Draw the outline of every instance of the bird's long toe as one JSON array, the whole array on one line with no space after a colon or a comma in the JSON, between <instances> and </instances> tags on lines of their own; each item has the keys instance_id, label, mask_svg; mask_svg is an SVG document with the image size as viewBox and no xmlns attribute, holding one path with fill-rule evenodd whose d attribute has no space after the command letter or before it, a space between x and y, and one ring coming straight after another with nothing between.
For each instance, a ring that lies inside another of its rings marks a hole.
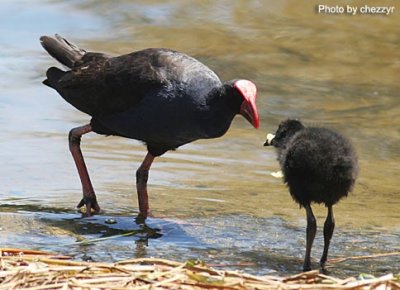
<instances>
[{"instance_id":1,"label":"bird's long toe","mask_svg":"<svg viewBox=\"0 0 400 290\"><path fill-rule=\"evenodd\" d=\"M153 218L155 217L150 209L145 210L147 211L140 211L137 216L136 218L136 222L138 223L142 223L143 222L148 218Z\"/></svg>"},{"instance_id":2,"label":"bird's long toe","mask_svg":"<svg viewBox=\"0 0 400 290\"><path fill-rule=\"evenodd\" d=\"M303 267L303 272L307 272L313 270L311 268L311 264L304 264Z\"/></svg>"},{"instance_id":3,"label":"bird's long toe","mask_svg":"<svg viewBox=\"0 0 400 290\"><path fill-rule=\"evenodd\" d=\"M94 214L99 214L101 211L100 206L98 205L96 197L92 198L87 197L83 197L81 201L78 203L77 207L85 216L89 217L93 215Z\"/></svg>"},{"instance_id":4,"label":"bird's long toe","mask_svg":"<svg viewBox=\"0 0 400 290\"><path fill-rule=\"evenodd\" d=\"M327 275L329 274L329 272L326 268L325 263L322 264L321 262L320 267L320 273Z\"/></svg>"}]
</instances>

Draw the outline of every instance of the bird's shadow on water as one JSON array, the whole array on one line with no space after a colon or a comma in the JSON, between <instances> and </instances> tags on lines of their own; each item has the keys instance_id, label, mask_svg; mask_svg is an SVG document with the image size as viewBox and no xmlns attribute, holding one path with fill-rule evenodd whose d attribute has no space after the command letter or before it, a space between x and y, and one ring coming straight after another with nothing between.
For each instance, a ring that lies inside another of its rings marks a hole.
<instances>
[{"instance_id":1,"label":"bird's shadow on water","mask_svg":"<svg viewBox=\"0 0 400 290\"><path fill-rule=\"evenodd\" d=\"M41 221L52 227L55 227L71 233L75 238L76 241L65 245L68 247L67 253L75 257L86 260L109 260L109 253L113 253L111 256L113 260L135 258L148 257L147 250L150 240L163 239L168 243L168 235L172 230L180 237L185 234L180 229L179 225L169 220L156 219L138 220L133 216L118 216L96 215L89 217L81 217L80 215L65 215L54 217L42 217ZM125 247L125 254L121 254L124 247ZM91 253L95 252L95 255L91 255Z\"/></svg>"},{"instance_id":2,"label":"bird's shadow on water","mask_svg":"<svg viewBox=\"0 0 400 290\"><path fill-rule=\"evenodd\" d=\"M151 240L163 240L158 244L164 244L171 248L181 243L196 244L196 240L187 235L181 226L182 221L177 220L150 218L144 221L136 220L134 216L97 215L83 218L79 212L64 211L56 208L47 208L42 206L3 204L0 208L0 229L3 235L0 241L3 246L44 250L71 256L75 259L81 260L112 261L150 256L147 251L153 249L149 244Z\"/></svg>"}]
</instances>

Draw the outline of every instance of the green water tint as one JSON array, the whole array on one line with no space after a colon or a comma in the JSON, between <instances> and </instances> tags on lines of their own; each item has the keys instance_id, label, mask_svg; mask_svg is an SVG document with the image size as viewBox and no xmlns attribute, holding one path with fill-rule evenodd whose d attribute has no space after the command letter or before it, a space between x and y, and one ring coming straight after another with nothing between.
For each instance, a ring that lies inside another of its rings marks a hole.
<instances>
[{"instance_id":1,"label":"green water tint","mask_svg":"<svg viewBox=\"0 0 400 290\"><path fill-rule=\"evenodd\" d=\"M59 251L83 259L84 253L96 260L116 260L134 257L154 256L175 259L203 259L210 263L231 265L249 261L255 265L243 269L262 274L274 270L284 273L293 273L300 270L305 246L305 212L292 201L285 185L269 174L279 170L274 150L262 146L267 133L275 131L280 120L290 117L302 118L306 124L317 124L333 128L350 137L358 152L361 171L355 190L334 208L337 225L330 250L330 257L365 255L399 250L400 184L398 176L400 160L400 116L399 79L400 73L399 12L389 16L355 15L318 15L312 1L166 1L161 4L154 1L36 1L23 4L5 0L0 13L2 19L0 101L0 165L1 245ZM258 86L258 106L261 119L261 129L253 130L243 118L237 117L224 138L198 141L157 158L151 170L149 182L150 204L157 219L149 224L161 229L160 236L150 238L133 221L138 206L135 190L135 172L145 155L145 147L136 141L90 134L82 139L82 148L100 204L105 214L91 222L80 219L74 208L82 196L77 173L68 149L67 134L70 129L88 122L89 118L66 103L54 92L41 85L46 68L57 64L40 47L38 36L57 32L87 49L120 54L148 47L167 47L186 52L201 60L217 72L222 79L245 78L253 80ZM377 274L400 271L400 260L397 256L363 261L350 261L334 265L333 274L342 275L366 272ZM312 257L319 257L322 250L322 227L326 212L325 207L314 207L319 227ZM137 234L104 240L84 245L72 245L76 242L126 234L138 230ZM117 219L117 225L104 224L105 216ZM376 1L355 1L352 5L376 4ZM326 1L327 5L337 5L336 1ZM118 217L125 217L122 228ZM172 223L164 222L165 217L173 219Z\"/></svg>"}]
</instances>

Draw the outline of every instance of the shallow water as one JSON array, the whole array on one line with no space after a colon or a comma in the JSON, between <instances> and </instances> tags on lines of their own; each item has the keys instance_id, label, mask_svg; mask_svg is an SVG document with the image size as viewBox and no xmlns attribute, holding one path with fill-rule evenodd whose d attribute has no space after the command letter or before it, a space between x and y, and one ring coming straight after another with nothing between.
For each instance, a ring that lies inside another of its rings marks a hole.
<instances>
[{"instance_id":1,"label":"shallow water","mask_svg":"<svg viewBox=\"0 0 400 290\"><path fill-rule=\"evenodd\" d=\"M335 207L336 227L330 251L330 258L399 251L400 225L400 148L400 103L398 82L400 75L400 9L389 16L365 15L323 15L315 13L315 4L310 1L157 1L35 1L3 1L0 13L0 88L0 208L1 246L41 249L72 255L78 259L113 260L153 256L179 260L200 259L209 263L264 274L276 271L282 275L300 271L305 248L305 213L291 199L284 184L269 174L279 169L274 150L262 146L266 133L275 130L280 120L295 116L310 124L317 124L333 128L350 137L358 152L361 170L354 193ZM47 67L57 64L41 49L38 39L41 35L59 33L87 49L120 54L148 47L169 47L193 55L214 69L222 79L247 78L255 81L259 90L257 102L261 119L261 129L255 130L241 117L236 118L224 138L194 142L158 158L152 167L149 180L150 204L156 217L149 219L146 227L134 223L137 206L134 175L145 154L145 148L137 141L91 134L83 138L82 148L104 215L82 220L74 208L81 196L80 183L67 145L67 134L70 129L88 122L88 117L72 108L53 91L41 84ZM360 261L349 261L332 265L331 272L338 275L355 275L361 272L380 274L400 271L400 257ZM323 248L322 229L326 209L315 205L319 228L313 251L316 262ZM84 240L132 232L131 236L120 236L91 244L76 244ZM353 1L353 5L371 5L377 1ZM107 217L117 218L117 225L104 223ZM325 1L330 6L339 1Z\"/></svg>"}]
</instances>

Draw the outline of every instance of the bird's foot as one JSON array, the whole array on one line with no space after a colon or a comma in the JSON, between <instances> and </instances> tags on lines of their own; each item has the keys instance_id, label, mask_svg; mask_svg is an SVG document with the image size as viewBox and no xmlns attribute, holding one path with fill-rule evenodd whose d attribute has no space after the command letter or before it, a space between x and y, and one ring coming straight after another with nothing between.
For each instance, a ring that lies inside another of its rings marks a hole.
<instances>
[{"instance_id":1,"label":"bird's foot","mask_svg":"<svg viewBox=\"0 0 400 290\"><path fill-rule=\"evenodd\" d=\"M321 261L320 264L320 273L325 274L325 275L329 274L329 272L326 268L326 263Z\"/></svg>"},{"instance_id":2,"label":"bird's foot","mask_svg":"<svg viewBox=\"0 0 400 290\"><path fill-rule=\"evenodd\" d=\"M303 268L303 272L306 272L311 271L311 263L304 263Z\"/></svg>"},{"instance_id":3,"label":"bird's foot","mask_svg":"<svg viewBox=\"0 0 400 290\"><path fill-rule=\"evenodd\" d=\"M327 270L325 266L322 267L321 265L320 272L320 273L325 275L329 275L330 272Z\"/></svg>"},{"instance_id":4,"label":"bird's foot","mask_svg":"<svg viewBox=\"0 0 400 290\"><path fill-rule=\"evenodd\" d=\"M147 218L152 217L150 218L154 218L154 215L153 215L151 210L149 208L147 211L141 212L143 211L139 212L139 213L135 219L136 223L139 224L144 224Z\"/></svg>"},{"instance_id":5,"label":"bird's foot","mask_svg":"<svg viewBox=\"0 0 400 290\"><path fill-rule=\"evenodd\" d=\"M100 207L97 202L96 196L90 197L84 196L80 202L78 203L77 207L82 214L87 217L89 217L93 215L94 214L99 214L101 211Z\"/></svg>"}]
</instances>

